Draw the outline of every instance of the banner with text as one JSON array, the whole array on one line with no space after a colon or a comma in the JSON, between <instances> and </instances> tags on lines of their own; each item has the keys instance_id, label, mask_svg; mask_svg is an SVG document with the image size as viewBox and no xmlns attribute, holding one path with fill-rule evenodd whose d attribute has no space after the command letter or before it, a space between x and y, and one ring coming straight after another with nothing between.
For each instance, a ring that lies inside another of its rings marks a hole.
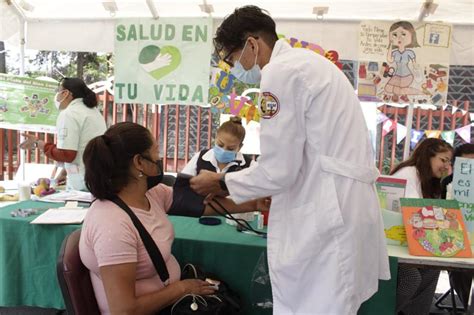
<instances>
[{"instance_id":1,"label":"banner with text","mask_svg":"<svg viewBox=\"0 0 474 315\"><path fill-rule=\"evenodd\" d=\"M0 126L4 128L22 130L37 131L54 132L57 118L58 112L54 105L54 96L59 83L33 79L12 75L0 74Z\"/></svg>"},{"instance_id":2,"label":"banner with text","mask_svg":"<svg viewBox=\"0 0 474 315\"><path fill-rule=\"evenodd\" d=\"M208 99L210 64L212 44L212 20L208 18L162 18L158 19L118 19L115 28L115 94L116 102L127 103L145 103L195 105L208 105Z\"/></svg>"},{"instance_id":3,"label":"banner with text","mask_svg":"<svg viewBox=\"0 0 474 315\"><path fill-rule=\"evenodd\" d=\"M456 157L455 162L452 186L453 196L458 202L463 213L465 224L470 236L470 240L474 242L474 159Z\"/></svg>"},{"instance_id":4,"label":"banner with text","mask_svg":"<svg viewBox=\"0 0 474 315\"><path fill-rule=\"evenodd\" d=\"M446 103L448 87L449 57L452 27L448 24L428 22L414 22L402 21L394 22L378 21L364 21L360 23L359 42L358 94L361 99L372 101L381 101L395 103L424 103L442 105Z\"/></svg>"}]
</instances>

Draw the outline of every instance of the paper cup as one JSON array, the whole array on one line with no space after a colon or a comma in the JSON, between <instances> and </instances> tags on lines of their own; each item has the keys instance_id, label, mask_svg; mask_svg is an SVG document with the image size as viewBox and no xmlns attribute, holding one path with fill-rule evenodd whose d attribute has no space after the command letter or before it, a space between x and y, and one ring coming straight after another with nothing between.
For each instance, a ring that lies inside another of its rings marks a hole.
<instances>
[{"instance_id":1,"label":"paper cup","mask_svg":"<svg viewBox=\"0 0 474 315\"><path fill-rule=\"evenodd\" d=\"M30 200L31 196L31 188L29 184L24 183L20 183L18 186L18 190L19 200L20 201Z\"/></svg>"}]
</instances>

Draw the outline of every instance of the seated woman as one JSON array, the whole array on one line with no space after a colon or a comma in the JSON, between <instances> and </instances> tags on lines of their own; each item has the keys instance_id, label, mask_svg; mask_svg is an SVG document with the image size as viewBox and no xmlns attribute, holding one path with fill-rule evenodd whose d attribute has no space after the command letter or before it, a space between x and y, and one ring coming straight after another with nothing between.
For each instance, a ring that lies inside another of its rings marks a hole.
<instances>
[{"instance_id":1,"label":"seated woman","mask_svg":"<svg viewBox=\"0 0 474 315\"><path fill-rule=\"evenodd\" d=\"M104 135L96 137L89 142L84 153L85 175L86 186L97 199L91 206L83 224L79 248L82 262L89 269L95 294L102 314L150 314L155 313L172 304L186 294L208 295L214 292L207 282L194 279L190 280L180 280L180 267L171 250L174 234L173 226L167 217L167 212L172 202L172 188L159 183L163 173L158 153L158 144L147 129L137 124L126 122L115 125L108 129ZM170 284L166 286L160 279L138 233L129 216L109 199L117 196L129 206L150 234L161 252L170 276ZM232 212L252 211L258 208L256 200L237 206L229 199L221 198L220 202ZM205 215L216 214L207 206L204 211Z\"/></svg>"},{"instance_id":2,"label":"seated woman","mask_svg":"<svg viewBox=\"0 0 474 315\"><path fill-rule=\"evenodd\" d=\"M206 149L196 153L180 173L195 176L202 170L206 170L219 173L224 173L236 171L250 166L252 161L244 156L239 151L243 145L243 141L245 137L245 130L242 124L240 117L231 117L229 121L223 123L218 129L216 135L215 146L211 149ZM192 190L187 179L183 179L178 176L174 188L173 202L168 213L172 215L201 216L205 207L205 197L198 194ZM251 220L252 214L246 215L234 215L235 218ZM268 199L267 204L271 203Z\"/></svg>"},{"instance_id":3,"label":"seated woman","mask_svg":"<svg viewBox=\"0 0 474 315\"><path fill-rule=\"evenodd\" d=\"M417 145L410 158L396 166L391 173L394 177L407 179L406 197L411 198L426 198L437 199L441 198L441 179L446 176L451 172L452 147L445 141L438 139L431 138L424 140ZM439 270L421 269L401 264L399 264L397 290L397 314L429 314L429 312L439 276Z\"/></svg>"},{"instance_id":4,"label":"seated woman","mask_svg":"<svg viewBox=\"0 0 474 315\"><path fill-rule=\"evenodd\" d=\"M183 173L195 176L203 169L219 173L224 172L231 172L239 169L248 167L251 163L250 159L245 159L244 155L239 152L243 145L243 141L245 137L245 130L242 124L240 117L231 117L229 121L223 123L217 130L216 137L215 146L211 149L202 150L194 155L181 172Z\"/></svg>"}]
</instances>

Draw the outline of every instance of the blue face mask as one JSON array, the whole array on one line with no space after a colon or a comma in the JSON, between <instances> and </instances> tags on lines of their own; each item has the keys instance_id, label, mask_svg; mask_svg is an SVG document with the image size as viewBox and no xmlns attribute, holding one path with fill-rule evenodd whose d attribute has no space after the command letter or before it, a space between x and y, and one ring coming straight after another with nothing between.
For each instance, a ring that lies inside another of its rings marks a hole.
<instances>
[{"instance_id":1,"label":"blue face mask","mask_svg":"<svg viewBox=\"0 0 474 315\"><path fill-rule=\"evenodd\" d=\"M238 154L234 151L228 151L216 145L215 145L213 149L216 160L220 163L229 163L235 160L236 158L236 154Z\"/></svg>"},{"instance_id":2,"label":"blue face mask","mask_svg":"<svg viewBox=\"0 0 474 315\"><path fill-rule=\"evenodd\" d=\"M240 61L242 57L243 52L244 52L248 42L248 40L245 44L239 59L231 70L231 72L236 78L244 83L251 84L256 84L260 82L261 78L261 70L259 66L256 61L257 61L258 51L258 45L257 48L257 54L255 57L255 62L253 67L249 70L245 70Z\"/></svg>"}]
</instances>

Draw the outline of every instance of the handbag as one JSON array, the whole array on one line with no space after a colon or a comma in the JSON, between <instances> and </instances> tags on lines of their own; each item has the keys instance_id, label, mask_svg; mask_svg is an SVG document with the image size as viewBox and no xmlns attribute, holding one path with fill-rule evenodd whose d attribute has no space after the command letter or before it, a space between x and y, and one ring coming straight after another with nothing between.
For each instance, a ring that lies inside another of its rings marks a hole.
<instances>
[{"instance_id":1,"label":"handbag","mask_svg":"<svg viewBox=\"0 0 474 315\"><path fill-rule=\"evenodd\" d=\"M225 282L217 280L217 277L205 273L198 267L192 264L188 264L184 266L181 279L198 279L210 281L214 283L218 283L218 289L214 295L203 295L189 294L185 295L179 299L172 305L162 310L158 315L185 315L189 314L198 315L232 315L239 314L241 309L241 302L239 296L233 291L229 287ZM148 232L133 211L129 208L127 204L117 196L110 200L125 211L130 217L140 236L158 274L165 286L169 284L169 274L166 265L159 249Z\"/></svg>"}]
</instances>

